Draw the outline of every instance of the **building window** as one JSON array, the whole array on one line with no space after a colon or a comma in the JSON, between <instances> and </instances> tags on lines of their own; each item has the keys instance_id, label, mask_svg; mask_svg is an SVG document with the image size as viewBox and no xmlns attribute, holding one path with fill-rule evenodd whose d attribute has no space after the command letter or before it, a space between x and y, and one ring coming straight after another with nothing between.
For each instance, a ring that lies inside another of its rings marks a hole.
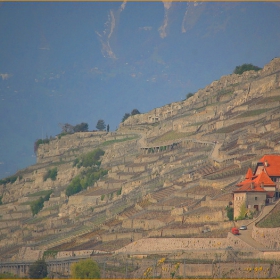
<instances>
[{"instance_id":1,"label":"building window","mask_svg":"<svg viewBox=\"0 0 280 280\"><path fill-rule=\"evenodd\" d=\"M257 197L255 197L255 201L257 201Z\"/></svg>"}]
</instances>

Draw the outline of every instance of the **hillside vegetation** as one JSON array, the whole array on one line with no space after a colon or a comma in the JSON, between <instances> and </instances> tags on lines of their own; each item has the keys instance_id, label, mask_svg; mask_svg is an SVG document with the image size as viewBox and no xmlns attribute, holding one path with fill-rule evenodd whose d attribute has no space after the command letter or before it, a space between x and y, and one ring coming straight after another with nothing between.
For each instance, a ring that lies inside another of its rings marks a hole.
<instances>
[{"instance_id":1,"label":"hillside vegetation","mask_svg":"<svg viewBox=\"0 0 280 280\"><path fill-rule=\"evenodd\" d=\"M23 260L27 258L26 244L34 250L55 252L80 250L95 250L104 254L114 254L126 246L136 246L136 241L145 238L201 237L212 238L226 238L233 223L228 216L228 209L232 204L232 191L236 188L236 184L244 178L248 167L253 167L259 158L268 153L279 153L280 149L280 59L273 60L262 69L224 76L190 96L186 100L170 104L143 114L132 114L123 120L116 132L77 132L52 139L48 142L37 145L37 163L0 182L1 210L0 224L1 238L0 260Z\"/></svg>"}]
</instances>

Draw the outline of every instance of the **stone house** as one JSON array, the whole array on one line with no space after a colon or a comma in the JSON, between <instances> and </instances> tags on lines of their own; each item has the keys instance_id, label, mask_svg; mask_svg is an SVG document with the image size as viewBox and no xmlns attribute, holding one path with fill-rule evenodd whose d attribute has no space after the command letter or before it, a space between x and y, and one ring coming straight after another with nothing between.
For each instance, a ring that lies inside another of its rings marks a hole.
<instances>
[{"instance_id":1,"label":"stone house","mask_svg":"<svg viewBox=\"0 0 280 280\"><path fill-rule=\"evenodd\" d=\"M280 181L280 155L264 155L257 164L254 173L251 168L249 168L246 175L244 180L237 184L237 189L233 191L234 218L240 217L241 209L242 205L244 205L248 212L260 211L262 207L269 203L273 202L278 197Z\"/></svg>"}]
</instances>

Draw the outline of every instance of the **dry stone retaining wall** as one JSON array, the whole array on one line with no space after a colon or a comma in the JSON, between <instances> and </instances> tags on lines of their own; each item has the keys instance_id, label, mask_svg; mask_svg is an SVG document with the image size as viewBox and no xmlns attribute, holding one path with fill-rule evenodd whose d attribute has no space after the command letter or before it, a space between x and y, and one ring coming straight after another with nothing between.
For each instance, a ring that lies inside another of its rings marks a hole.
<instances>
[{"instance_id":1,"label":"dry stone retaining wall","mask_svg":"<svg viewBox=\"0 0 280 280\"><path fill-rule=\"evenodd\" d=\"M165 226L165 223L162 222L158 220L154 220L138 219L125 219L127 220L123 220L122 225L123 228L132 229L140 229L147 230L156 229Z\"/></svg>"},{"instance_id":2,"label":"dry stone retaining wall","mask_svg":"<svg viewBox=\"0 0 280 280\"><path fill-rule=\"evenodd\" d=\"M279 249L280 247L280 238L279 240L280 232L280 227L276 228L262 228L256 227L254 224L252 232L252 237L256 240L262 244L266 247L272 249Z\"/></svg>"}]
</instances>

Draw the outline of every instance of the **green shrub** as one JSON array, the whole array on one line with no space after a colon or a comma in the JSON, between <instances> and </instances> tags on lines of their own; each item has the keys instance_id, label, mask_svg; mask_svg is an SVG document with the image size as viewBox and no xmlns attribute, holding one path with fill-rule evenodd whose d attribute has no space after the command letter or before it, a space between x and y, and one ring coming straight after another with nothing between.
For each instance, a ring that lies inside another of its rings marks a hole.
<instances>
[{"instance_id":1,"label":"green shrub","mask_svg":"<svg viewBox=\"0 0 280 280\"><path fill-rule=\"evenodd\" d=\"M227 217L228 217L230 221L233 221L234 217L234 208L227 206L226 209L227 213Z\"/></svg>"},{"instance_id":2,"label":"green shrub","mask_svg":"<svg viewBox=\"0 0 280 280\"><path fill-rule=\"evenodd\" d=\"M45 200L43 201L48 201L50 198L51 193L52 195L52 190L48 191L50 192L47 192L43 199Z\"/></svg>"},{"instance_id":3,"label":"green shrub","mask_svg":"<svg viewBox=\"0 0 280 280\"><path fill-rule=\"evenodd\" d=\"M101 196L101 201L103 201L105 197L105 195L103 193Z\"/></svg>"},{"instance_id":4,"label":"green shrub","mask_svg":"<svg viewBox=\"0 0 280 280\"><path fill-rule=\"evenodd\" d=\"M257 71L261 70L261 68L257 66L255 66L252 64L244 64L240 66L236 66L234 72L236 74L241 74L247 71L248 71L252 70Z\"/></svg>"},{"instance_id":5,"label":"green shrub","mask_svg":"<svg viewBox=\"0 0 280 280\"><path fill-rule=\"evenodd\" d=\"M186 99L188 99L194 95L193 93L189 93L186 95Z\"/></svg>"},{"instance_id":6,"label":"green shrub","mask_svg":"<svg viewBox=\"0 0 280 280\"><path fill-rule=\"evenodd\" d=\"M85 189L89 186L93 186L95 182L104 176L107 175L108 171L104 169L100 168L100 157L105 153L102 149L98 148L88 153L82 155L78 158L74 159L73 166L82 167L82 166L88 168L79 175L74 178L66 189L66 195L69 196L77 193Z\"/></svg>"},{"instance_id":7,"label":"green shrub","mask_svg":"<svg viewBox=\"0 0 280 280\"><path fill-rule=\"evenodd\" d=\"M71 278L74 279L99 279L101 275L100 270L97 263L94 260L90 259L84 259L86 260L81 260L75 263L72 263L71 266Z\"/></svg>"},{"instance_id":8,"label":"green shrub","mask_svg":"<svg viewBox=\"0 0 280 280\"><path fill-rule=\"evenodd\" d=\"M43 179L44 179L45 182L48 178L51 178L52 181L55 181L57 176L57 167L53 167L55 168L48 170L46 174L45 174Z\"/></svg>"},{"instance_id":9,"label":"green shrub","mask_svg":"<svg viewBox=\"0 0 280 280\"><path fill-rule=\"evenodd\" d=\"M50 139L46 138L44 139L37 139L34 144L34 152L36 155L39 145L42 144L46 144L50 142Z\"/></svg>"},{"instance_id":10,"label":"green shrub","mask_svg":"<svg viewBox=\"0 0 280 280\"><path fill-rule=\"evenodd\" d=\"M43 208L44 204L44 200L41 196L39 199L32 202L31 203L30 205L33 216L35 215Z\"/></svg>"},{"instance_id":11,"label":"green shrub","mask_svg":"<svg viewBox=\"0 0 280 280\"><path fill-rule=\"evenodd\" d=\"M47 250L45 251L44 251L43 255L43 259L47 258L48 257L56 257L56 256L58 253L58 251L54 250Z\"/></svg>"},{"instance_id":12,"label":"green shrub","mask_svg":"<svg viewBox=\"0 0 280 280\"><path fill-rule=\"evenodd\" d=\"M95 182L106 175L107 175L108 171L104 169L100 169L97 167L92 167L74 178L66 189L66 195L69 196L77 193L81 191L86 189L88 187L94 185Z\"/></svg>"},{"instance_id":13,"label":"green shrub","mask_svg":"<svg viewBox=\"0 0 280 280\"><path fill-rule=\"evenodd\" d=\"M33 216L37 214L44 206L44 201L48 201L52 192L52 190L50 190L50 191L46 193L44 197L41 196L40 198L34 201L32 201L30 205Z\"/></svg>"},{"instance_id":14,"label":"green shrub","mask_svg":"<svg viewBox=\"0 0 280 280\"><path fill-rule=\"evenodd\" d=\"M3 185L9 183L13 184L17 179L19 177L15 175L12 176L8 177L0 180L0 185Z\"/></svg>"},{"instance_id":15,"label":"green shrub","mask_svg":"<svg viewBox=\"0 0 280 280\"><path fill-rule=\"evenodd\" d=\"M79 163L79 159L77 158L76 158L73 163L73 167L74 167Z\"/></svg>"},{"instance_id":16,"label":"green shrub","mask_svg":"<svg viewBox=\"0 0 280 280\"><path fill-rule=\"evenodd\" d=\"M117 195L121 195L122 191L122 188L121 188L117 191Z\"/></svg>"},{"instance_id":17,"label":"green shrub","mask_svg":"<svg viewBox=\"0 0 280 280\"><path fill-rule=\"evenodd\" d=\"M66 195L69 196L70 196L79 192L82 190L81 181L80 176L76 176L76 178L75 176L69 185L66 189Z\"/></svg>"},{"instance_id":18,"label":"green shrub","mask_svg":"<svg viewBox=\"0 0 280 280\"><path fill-rule=\"evenodd\" d=\"M70 133L63 132L59 134L58 135L58 139L62 139L60 138L62 137L69 134Z\"/></svg>"},{"instance_id":19,"label":"green shrub","mask_svg":"<svg viewBox=\"0 0 280 280\"><path fill-rule=\"evenodd\" d=\"M100 157L104 155L105 152L101 149L99 148L87 153L82 155L78 158L74 160L73 166L77 166L78 168L83 166L84 167L100 166Z\"/></svg>"}]
</instances>

